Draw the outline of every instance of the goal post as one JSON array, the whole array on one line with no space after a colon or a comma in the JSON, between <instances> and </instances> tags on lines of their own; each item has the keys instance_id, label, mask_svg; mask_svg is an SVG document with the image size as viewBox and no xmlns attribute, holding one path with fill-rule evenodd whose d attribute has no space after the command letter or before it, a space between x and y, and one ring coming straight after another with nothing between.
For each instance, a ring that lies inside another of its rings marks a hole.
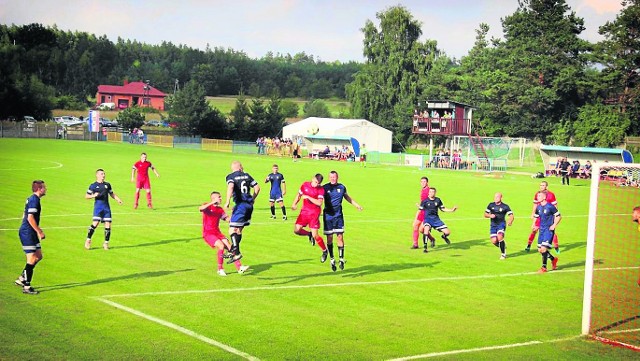
<instances>
[{"instance_id":1,"label":"goal post","mask_svg":"<svg viewBox=\"0 0 640 361\"><path fill-rule=\"evenodd\" d=\"M593 167L591 178L585 270L582 321L582 334L603 342L630 348L640 352L640 225L632 222L632 215L634 207L640 206L640 164L620 163L596 163Z\"/></svg>"}]
</instances>

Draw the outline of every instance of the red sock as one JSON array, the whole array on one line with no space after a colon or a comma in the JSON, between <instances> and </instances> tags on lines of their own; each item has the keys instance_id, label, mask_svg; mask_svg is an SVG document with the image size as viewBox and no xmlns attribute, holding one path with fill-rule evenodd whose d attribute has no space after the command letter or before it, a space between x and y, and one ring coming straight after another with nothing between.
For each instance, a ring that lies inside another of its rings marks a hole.
<instances>
[{"instance_id":1,"label":"red sock","mask_svg":"<svg viewBox=\"0 0 640 361\"><path fill-rule=\"evenodd\" d=\"M306 230L301 228L298 232L297 234L301 236L307 236L311 233L310 232Z\"/></svg>"},{"instance_id":2,"label":"red sock","mask_svg":"<svg viewBox=\"0 0 640 361\"><path fill-rule=\"evenodd\" d=\"M139 192L136 192L135 195L135 205L137 205L138 204L140 195Z\"/></svg>"},{"instance_id":3,"label":"red sock","mask_svg":"<svg viewBox=\"0 0 640 361\"><path fill-rule=\"evenodd\" d=\"M529 237L528 241L528 245L531 245L532 243L535 238L536 232L532 232Z\"/></svg>"},{"instance_id":4,"label":"red sock","mask_svg":"<svg viewBox=\"0 0 640 361\"><path fill-rule=\"evenodd\" d=\"M234 264L237 270L239 270L240 269L242 265L240 260L238 260L234 262Z\"/></svg>"},{"instance_id":5,"label":"red sock","mask_svg":"<svg viewBox=\"0 0 640 361\"><path fill-rule=\"evenodd\" d=\"M414 230L413 233L413 244L417 246L418 244L419 231L418 230Z\"/></svg>"},{"instance_id":6,"label":"red sock","mask_svg":"<svg viewBox=\"0 0 640 361\"><path fill-rule=\"evenodd\" d=\"M146 192L147 198L147 202L150 207L152 205L151 194L149 191L147 194Z\"/></svg>"},{"instance_id":7,"label":"red sock","mask_svg":"<svg viewBox=\"0 0 640 361\"><path fill-rule=\"evenodd\" d=\"M317 236L316 238L316 242L321 249L322 251L326 251L327 249L324 243L324 241L321 236Z\"/></svg>"},{"instance_id":8,"label":"red sock","mask_svg":"<svg viewBox=\"0 0 640 361\"><path fill-rule=\"evenodd\" d=\"M554 248L559 248L558 239L557 235L555 233L552 240L552 241Z\"/></svg>"},{"instance_id":9,"label":"red sock","mask_svg":"<svg viewBox=\"0 0 640 361\"><path fill-rule=\"evenodd\" d=\"M217 254L218 270L223 269L223 258L224 250L218 249Z\"/></svg>"}]
</instances>

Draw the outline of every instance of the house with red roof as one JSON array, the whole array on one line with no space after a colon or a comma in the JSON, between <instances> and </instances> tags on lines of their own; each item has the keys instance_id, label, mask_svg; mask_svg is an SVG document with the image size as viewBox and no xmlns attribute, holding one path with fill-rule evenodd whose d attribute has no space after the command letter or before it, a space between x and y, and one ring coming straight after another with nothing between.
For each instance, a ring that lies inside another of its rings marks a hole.
<instances>
[{"instance_id":1,"label":"house with red roof","mask_svg":"<svg viewBox=\"0 0 640 361\"><path fill-rule=\"evenodd\" d=\"M123 86L111 85L99 85L96 97L97 106L104 103L114 103L117 109L123 109L134 106L145 107L151 107L160 110L164 110L164 101L166 94L144 82L128 82L126 79Z\"/></svg>"}]
</instances>

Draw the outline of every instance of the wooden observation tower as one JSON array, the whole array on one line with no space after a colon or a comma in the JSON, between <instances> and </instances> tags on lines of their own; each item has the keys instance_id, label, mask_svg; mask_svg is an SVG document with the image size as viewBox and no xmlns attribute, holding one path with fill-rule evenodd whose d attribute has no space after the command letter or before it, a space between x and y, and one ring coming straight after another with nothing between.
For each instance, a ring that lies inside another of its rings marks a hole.
<instances>
[{"instance_id":1,"label":"wooden observation tower","mask_svg":"<svg viewBox=\"0 0 640 361\"><path fill-rule=\"evenodd\" d=\"M473 107L466 104L448 100L427 100L425 104L419 104L414 112L412 128L412 134L439 135L451 138L455 136L465 136L469 138L469 143L473 149L477 157L480 166L489 165L487 154L480 137L472 120ZM430 137L430 156L433 150L433 137Z\"/></svg>"}]
</instances>

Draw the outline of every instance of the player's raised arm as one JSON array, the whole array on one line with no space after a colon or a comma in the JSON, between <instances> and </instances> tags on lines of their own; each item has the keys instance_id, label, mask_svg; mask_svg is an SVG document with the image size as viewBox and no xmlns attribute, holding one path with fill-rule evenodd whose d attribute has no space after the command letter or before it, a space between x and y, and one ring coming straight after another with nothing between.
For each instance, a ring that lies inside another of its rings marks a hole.
<instances>
[{"instance_id":1,"label":"player's raised arm","mask_svg":"<svg viewBox=\"0 0 640 361\"><path fill-rule=\"evenodd\" d=\"M292 204L291 208L292 210L296 210L297 209L297 205L299 202L301 198L301 194L302 193L298 192Z\"/></svg>"}]
</instances>

